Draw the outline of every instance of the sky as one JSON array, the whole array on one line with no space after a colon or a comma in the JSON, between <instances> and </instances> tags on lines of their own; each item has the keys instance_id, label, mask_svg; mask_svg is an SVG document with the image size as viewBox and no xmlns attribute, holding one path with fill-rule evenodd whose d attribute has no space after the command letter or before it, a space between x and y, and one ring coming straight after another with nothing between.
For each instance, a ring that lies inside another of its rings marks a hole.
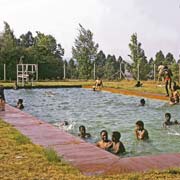
<instances>
[{"instance_id":1,"label":"sky","mask_svg":"<svg viewBox=\"0 0 180 180\"><path fill-rule=\"evenodd\" d=\"M8 23L16 36L17 37L30 31L32 32L35 37L37 30L45 34L50 34L54 36L59 44L60 43L65 50L64 58L70 58L72 54L71 50L78 35L79 23L86 29L89 29L93 34L93 40L99 44L99 50L103 50L106 55L110 54L116 56L117 59L120 55L124 60L128 60L128 54L130 54L130 50L128 45L132 34L137 32L138 41L141 42L143 48L148 59L152 57L154 58L156 53L161 49L165 55L169 52L173 54L176 60L180 58L180 0L0 0L0 31L3 31L4 25L4 20Z\"/></svg>"}]
</instances>

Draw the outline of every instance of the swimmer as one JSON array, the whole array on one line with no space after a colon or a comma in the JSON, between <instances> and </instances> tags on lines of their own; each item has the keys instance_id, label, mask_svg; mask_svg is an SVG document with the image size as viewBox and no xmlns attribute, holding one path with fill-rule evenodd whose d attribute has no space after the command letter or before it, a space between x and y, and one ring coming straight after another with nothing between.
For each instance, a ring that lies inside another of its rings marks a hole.
<instances>
[{"instance_id":1,"label":"swimmer","mask_svg":"<svg viewBox=\"0 0 180 180\"><path fill-rule=\"evenodd\" d=\"M141 99L140 102L139 106L145 106L145 99Z\"/></svg>"},{"instance_id":2,"label":"swimmer","mask_svg":"<svg viewBox=\"0 0 180 180\"><path fill-rule=\"evenodd\" d=\"M44 93L48 96L53 96L57 94L55 93L54 93L51 91L47 91Z\"/></svg>"},{"instance_id":3,"label":"swimmer","mask_svg":"<svg viewBox=\"0 0 180 180\"><path fill-rule=\"evenodd\" d=\"M112 132L112 145L109 147L112 149L110 149L113 154L125 153L123 152L125 152L125 148L123 144L120 140L121 135L120 132L116 131Z\"/></svg>"},{"instance_id":4,"label":"swimmer","mask_svg":"<svg viewBox=\"0 0 180 180\"><path fill-rule=\"evenodd\" d=\"M145 140L149 139L148 131L145 129L144 130L144 125L143 121L138 121L136 122L135 135L138 140Z\"/></svg>"},{"instance_id":5,"label":"swimmer","mask_svg":"<svg viewBox=\"0 0 180 180\"><path fill-rule=\"evenodd\" d=\"M110 146L111 148L112 143L109 139L108 141L108 134L106 130L103 130L100 132L101 140L96 143L96 146L101 148L105 150L109 150Z\"/></svg>"},{"instance_id":6,"label":"swimmer","mask_svg":"<svg viewBox=\"0 0 180 180\"><path fill-rule=\"evenodd\" d=\"M23 109L24 107L23 103L23 99L19 99L16 106L18 109Z\"/></svg>"},{"instance_id":7,"label":"swimmer","mask_svg":"<svg viewBox=\"0 0 180 180\"><path fill-rule=\"evenodd\" d=\"M165 120L163 124L163 127L167 127L173 125L179 125L180 124L177 120L173 121L169 121L171 120L171 114L169 113L165 113Z\"/></svg>"},{"instance_id":8,"label":"swimmer","mask_svg":"<svg viewBox=\"0 0 180 180\"><path fill-rule=\"evenodd\" d=\"M64 121L60 123L60 126L68 126L69 125L68 121Z\"/></svg>"},{"instance_id":9,"label":"swimmer","mask_svg":"<svg viewBox=\"0 0 180 180\"><path fill-rule=\"evenodd\" d=\"M90 133L86 133L86 129L85 126L81 125L79 128L79 132L81 132L77 135L80 136L82 138L87 138L91 137Z\"/></svg>"}]
</instances>

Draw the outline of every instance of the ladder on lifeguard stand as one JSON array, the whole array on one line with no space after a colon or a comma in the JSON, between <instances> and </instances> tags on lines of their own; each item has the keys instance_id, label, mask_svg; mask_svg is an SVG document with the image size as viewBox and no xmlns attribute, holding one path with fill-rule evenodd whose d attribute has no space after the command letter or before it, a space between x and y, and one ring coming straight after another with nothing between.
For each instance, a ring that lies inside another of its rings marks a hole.
<instances>
[{"instance_id":1,"label":"ladder on lifeguard stand","mask_svg":"<svg viewBox=\"0 0 180 180\"><path fill-rule=\"evenodd\" d=\"M33 86L33 82L34 80L37 81L38 79L38 65L36 64L17 64L17 86L20 82L21 84L24 88L25 82L29 82L30 81ZM34 76L35 74L35 78Z\"/></svg>"}]
</instances>

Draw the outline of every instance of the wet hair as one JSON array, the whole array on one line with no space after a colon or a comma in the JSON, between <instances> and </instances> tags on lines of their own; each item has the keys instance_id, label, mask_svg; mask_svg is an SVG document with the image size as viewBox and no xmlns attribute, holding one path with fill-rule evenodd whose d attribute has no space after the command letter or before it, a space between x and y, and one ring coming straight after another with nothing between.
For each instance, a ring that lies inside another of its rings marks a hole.
<instances>
[{"instance_id":1,"label":"wet hair","mask_svg":"<svg viewBox=\"0 0 180 180\"><path fill-rule=\"evenodd\" d=\"M144 128L144 124L142 120L141 122L140 120L136 122L136 125L140 126Z\"/></svg>"},{"instance_id":2,"label":"wet hair","mask_svg":"<svg viewBox=\"0 0 180 180\"><path fill-rule=\"evenodd\" d=\"M121 136L120 132L116 131L113 131L112 134L112 136L116 138L118 141L121 137Z\"/></svg>"},{"instance_id":3,"label":"wet hair","mask_svg":"<svg viewBox=\"0 0 180 180\"><path fill-rule=\"evenodd\" d=\"M141 98L140 103L144 105L145 104L145 100L143 98L142 100Z\"/></svg>"},{"instance_id":4,"label":"wet hair","mask_svg":"<svg viewBox=\"0 0 180 180\"><path fill-rule=\"evenodd\" d=\"M169 113L165 113L165 116L168 116L170 120L171 117L171 114Z\"/></svg>"},{"instance_id":5,"label":"wet hair","mask_svg":"<svg viewBox=\"0 0 180 180\"><path fill-rule=\"evenodd\" d=\"M108 137L108 132L106 130L102 130L100 133L100 136L103 132L107 134Z\"/></svg>"},{"instance_id":6,"label":"wet hair","mask_svg":"<svg viewBox=\"0 0 180 180\"><path fill-rule=\"evenodd\" d=\"M69 125L68 121L64 121L64 125L66 126Z\"/></svg>"},{"instance_id":7,"label":"wet hair","mask_svg":"<svg viewBox=\"0 0 180 180\"><path fill-rule=\"evenodd\" d=\"M82 125L80 126L79 127L79 131L80 131L82 127L85 131L85 127L86 126Z\"/></svg>"},{"instance_id":8,"label":"wet hair","mask_svg":"<svg viewBox=\"0 0 180 180\"><path fill-rule=\"evenodd\" d=\"M19 99L18 102L19 103L23 103L23 99Z\"/></svg>"}]
</instances>

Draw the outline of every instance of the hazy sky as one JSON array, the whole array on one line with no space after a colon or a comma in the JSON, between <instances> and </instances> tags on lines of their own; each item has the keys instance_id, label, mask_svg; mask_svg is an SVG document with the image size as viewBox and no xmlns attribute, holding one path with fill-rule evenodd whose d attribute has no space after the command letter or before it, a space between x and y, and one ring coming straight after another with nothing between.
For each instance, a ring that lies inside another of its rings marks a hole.
<instances>
[{"instance_id":1,"label":"hazy sky","mask_svg":"<svg viewBox=\"0 0 180 180\"><path fill-rule=\"evenodd\" d=\"M90 29L94 35L94 41L99 44L99 50L103 50L105 54L114 54L117 58L120 54L124 59L128 59L128 55L130 52L128 45L130 42L130 38L133 33L137 33L138 39L142 44L142 46L148 59L155 56L156 52L162 50L165 55L169 52L173 53L175 59L179 58L180 52L180 0L0 0L0 31L2 31L4 27L3 21L8 22L10 26L14 31L15 35L18 37L30 30L35 36L35 31L39 31L43 33L53 35L65 50L65 57L71 57L71 51L74 41L78 34L79 23L83 25L86 29Z\"/></svg>"}]
</instances>

